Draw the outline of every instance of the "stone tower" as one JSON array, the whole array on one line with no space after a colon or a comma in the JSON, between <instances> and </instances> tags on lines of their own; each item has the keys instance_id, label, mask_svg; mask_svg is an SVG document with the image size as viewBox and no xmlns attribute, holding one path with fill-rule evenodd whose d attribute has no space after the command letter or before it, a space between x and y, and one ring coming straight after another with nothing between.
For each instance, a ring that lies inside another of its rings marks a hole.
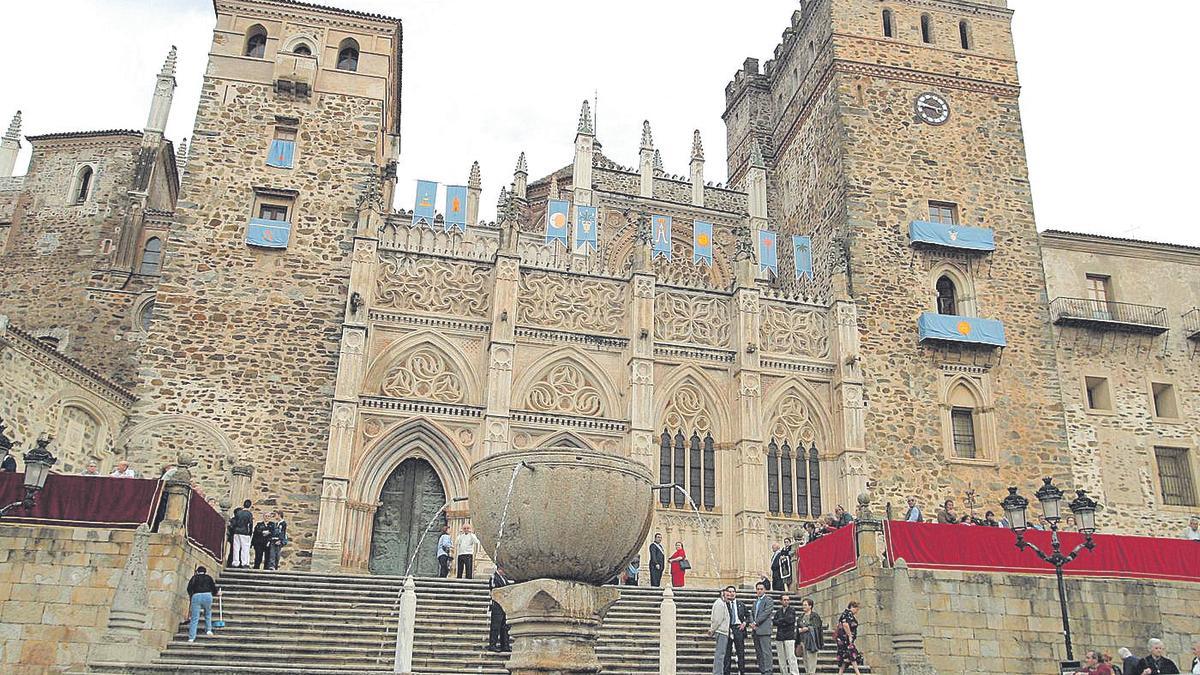
<instances>
[{"instance_id":1,"label":"stone tower","mask_svg":"<svg viewBox=\"0 0 1200 675\"><path fill-rule=\"evenodd\" d=\"M364 328L352 320L348 288L358 206L367 193L376 207L390 197L399 144L400 23L384 16L276 0L216 0L216 26L188 154L188 167L157 303L155 329L147 341L137 408L126 434L132 461L151 467L186 447L202 461L196 472L204 493L278 505L291 522L298 550L311 551L321 492L342 331L362 335ZM252 482L232 479L249 473L253 466Z\"/></svg>"},{"instance_id":2,"label":"stone tower","mask_svg":"<svg viewBox=\"0 0 1200 675\"><path fill-rule=\"evenodd\" d=\"M828 298L838 314L857 314L859 348L843 350L834 395L847 451L835 477L853 490L872 487L894 501L913 491L931 507L934 499L962 495L969 486L993 495L1007 483L1023 484L1040 475L1069 476L1065 434L1018 105L1019 85L1006 0L920 2L863 0L814 0L795 13L770 61L747 60L727 88L728 170L734 184L745 184L756 144L768 167L768 221L785 242L791 234L811 237L812 275L793 274L789 246L780 255L781 278L773 283Z\"/></svg>"}]
</instances>

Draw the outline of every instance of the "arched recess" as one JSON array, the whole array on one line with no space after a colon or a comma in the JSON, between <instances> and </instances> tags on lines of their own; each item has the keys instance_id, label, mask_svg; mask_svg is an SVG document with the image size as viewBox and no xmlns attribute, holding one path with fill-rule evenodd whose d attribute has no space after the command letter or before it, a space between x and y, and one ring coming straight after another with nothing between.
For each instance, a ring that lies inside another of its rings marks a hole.
<instances>
[{"instance_id":1,"label":"arched recess","mask_svg":"<svg viewBox=\"0 0 1200 675\"><path fill-rule=\"evenodd\" d=\"M419 458L429 462L441 480L448 498L467 495L467 476L468 460L445 431L428 419L412 419L389 430L364 449L363 456L352 471L348 498L351 502L376 503L386 480L404 459Z\"/></svg>"},{"instance_id":2,"label":"arched recess","mask_svg":"<svg viewBox=\"0 0 1200 675\"><path fill-rule=\"evenodd\" d=\"M457 345L437 333L421 331L408 336L391 344L375 357L368 368L362 387L363 392L384 395L385 388L395 393L408 393L400 398L420 398L448 403L459 403L477 405L481 403L483 386L471 364ZM398 368L408 370L392 376L393 370ZM462 390L462 396L454 395L457 388Z\"/></svg>"},{"instance_id":3,"label":"arched recess","mask_svg":"<svg viewBox=\"0 0 1200 675\"><path fill-rule=\"evenodd\" d=\"M119 421L88 399L69 391L58 394L53 400L50 409L55 411L54 432L59 462L57 470L69 473L78 472L90 459L103 460L112 454L114 445L113 432L119 425Z\"/></svg>"},{"instance_id":4,"label":"arched recess","mask_svg":"<svg viewBox=\"0 0 1200 675\"><path fill-rule=\"evenodd\" d=\"M527 368L513 387L512 408L549 413L614 419L621 409L620 398L612 382L589 356L572 348L562 348L546 353Z\"/></svg>"},{"instance_id":5,"label":"arched recess","mask_svg":"<svg viewBox=\"0 0 1200 675\"><path fill-rule=\"evenodd\" d=\"M313 47L318 41L311 37L306 35L296 35L287 39L283 47L284 52L302 55L317 58L317 52ZM306 54L304 50L308 50Z\"/></svg>"},{"instance_id":6,"label":"arched recess","mask_svg":"<svg viewBox=\"0 0 1200 675\"><path fill-rule=\"evenodd\" d=\"M962 316L978 316L973 282L970 272L957 265L946 261L932 267L927 276L927 293L928 299L927 306L930 311L938 312L938 294L937 285L940 278L945 277L954 284L957 315Z\"/></svg>"},{"instance_id":7,"label":"arched recess","mask_svg":"<svg viewBox=\"0 0 1200 675\"><path fill-rule=\"evenodd\" d=\"M995 415L991 389L987 380L958 374L943 378L940 393L943 446L946 457L952 461L994 463L997 457ZM962 455L957 452L954 435L954 414L956 410L969 413L972 428L974 449L972 455Z\"/></svg>"},{"instance_id":8,"label":"arched recess","mask_svg":"<svg viewBox=\"0 0 1200 675\"><path fill-rule=\"evenodd\" d=\"M769 441L774 431L775 426L788 416L803 416L811 426L812 438L802 440L811 440L817 447L823 458L833 456L835 450L831 447L833 437L826 405L811 389L804 381L790 377L766 397L763 402L762 434L765 441ZM797 429L802 426L799 420L791 421L785 419L783 423Z\"/></svg>"},{"instance_id":9,"label":"arched recess","mask_svg":"<svg viewBox=\"0 0 1200 675\"><path fill-rule=\"evenodd\" d=\"M116 445L118 456L128 460L138 475L157 478L163 465L175 463L180 453L188 453L198 464L191 469L191 474L198 482L204 494L213 497L227 495L231 487L229 469L232 464L249 462L251 458L241 458L235 446L221 429L206 420L182 414L163 414L152 416L124 430L117 438Z\"/></svg>"},{"instance_id":10,"label":"arched recess","mask_svg":"<svg viewBox=\"0 0 1200 675\"><path fill-rule=\"evenodd\" d=\"M698 403L711 421L711 429L699 429L700 432L709 431L718 442L722 442L731 428L728 406L720 405L722 399L712 378L701 369L692 365L686 365L674 369L661 383L655 383L655 416L656 432L661 432L661 427L668 426L666 418L669 411L679 413L682 406L695 408ZM686 392L686 396L680 397L681 392ZM698 395L698 401L691 401ZM690 432L698 429L686 429Z\"/></svg>"}]
</instances>

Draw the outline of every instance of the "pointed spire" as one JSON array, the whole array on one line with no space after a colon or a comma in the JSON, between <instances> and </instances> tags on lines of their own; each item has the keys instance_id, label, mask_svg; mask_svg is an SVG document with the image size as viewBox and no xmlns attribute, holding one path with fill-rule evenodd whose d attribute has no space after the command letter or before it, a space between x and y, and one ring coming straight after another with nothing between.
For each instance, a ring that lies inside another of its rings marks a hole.
<instances>
[{"instance_id":1,"label":"pointed spire","mask_svg":"<svg viewBox=\"0 0 1200 675\"><path fill-rule=\"evenodd\" d=\"M520 152L515 169L515 173L521 173L528 174L525 152Z\"/></svg>"},{"instance_id":2,"label":"pointed spire","mask_svg":"<svg viewBox=\"0 0 1200 675\"><path fill-rule=\"evenodd\" d=\"M665 171L660 150L654 150L653 163L653 168L656 173L665 173Z\"/></svg>"},{"instance_id":3,"label":"pointed spire","mask_svg":"<svg viewBox=\"0 0 1200 675\"><path fill-rule=\"evenodd\" d=\"M555 200L559 199L560 195L560 190L557 178L557 175L552 174L548 192L548 199Z\"/></svg>"},{"instance_id":4,"label":"pointed spire","mask_svg":"<svg viewBox=\"0 0 1200 675\"><path fill-rule=\"evenodd\" d=\"M188 154L188 143L187 138L183 138L176 150L175 161L176 159L177 172L182 174L187 162Z\"/></svg>"},{"instance_id":5,"label":"pointed spire","mask_svg":"<svg viewBox=\"0 0 1200 675\"><path fill-rule=\"evenodd\" d=\"M590 135L594 134L594 130L589 102L585 99L582 104L577 131L577 133Z\"/></svg>"},{"instance_id":6,"label":"pointed spire","mask_svg":"<svg viewBox=\"0 0 1200 675\"><path fill-rule=\"evenodd\" d=\"M509 195L507 188L502 186L499 193L496 207L497 213L497 221L502 222L506 220L508 215L510 202Z\"/></svg>"},{"instance_id":7,"label":"pointed spire","mask_svg":"<svg viewBox=\"0 0 1200 675\"><path fill-rule=\"evenodd\" d=\"M177 49L173 44L164 62L160 74L161 77L174 77L176 72L177 56Z\"/></svg>"},{"instance_id":8,"label":"pointed spire","mask_svg":"<svg viewBox=\"0 0 1200 675\"><path fill-rule=\"evenodd\" d=\"M468 184L468 187L475 189L481 189L481 175L480 166L478 161L474 161L471 166Z\"/></svg>"},{"instance_id":9,"label":"pointed spire","mask_svg":"<svg viewBox=\"0 0 1200 675\"><path fill-rule=\"evenodd\" d=\"M11 121L7 131L4 136L4 140L19 141L20 135L20 130L22 122L22 114L20 110L18 110Z\"/></svg>"},{"instance_id":10,"label":"pointed spire","mask_svg":"<svg viewBox=\"0 0 1200 675\"><path fill-rule=\"evenodd\" d=\"M646 119L643 123L641 142L641 149L653 149L653 142L650 122Z\"/></svg>"},{"instance_id":11,"label":"pointed spire","mask_svg":"<svg viewBox=\"0 0 1200 675\"><path fill-rule=\"evenodd\" d=\"M695 129L693 136L693 141L691 159L696 160L703 160L704 158L703 148L701 138L700 129Z\"/></svg>"},{"instance_id":12,"label":"pointed spire","mask_svg":"<svg viewBox=\"0 0 1200 675\"><path fill-rule=\"evenodd\" d=\"M751 144L749 162L749 166L753 168L766 168L760 147L757 139L752 139Z\"/></svg>"}]
</instances>

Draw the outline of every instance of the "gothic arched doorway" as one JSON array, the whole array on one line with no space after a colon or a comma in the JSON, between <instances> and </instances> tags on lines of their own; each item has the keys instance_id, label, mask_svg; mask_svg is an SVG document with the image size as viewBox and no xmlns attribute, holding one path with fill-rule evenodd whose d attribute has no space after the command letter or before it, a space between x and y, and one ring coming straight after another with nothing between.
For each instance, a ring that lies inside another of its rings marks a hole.
<instances>
[{"instance_id":1,"label":"gothic arched doorway","mask_svg":"<svg viewBox=\"0 0 1200 675\"><path fill-rule=\"evenodd\" d=\"M423 459L411 458L403 461L386 480L380 495L380 505L375 513L369 565L370 572L377 574L403 575L426 526L446 501L445 491L441 481L430 463ZM446 523L444 514L434 524L422 543L413 565L413 573L420 576L433 576L437 574L436 547L442 525Z\"/></svg>"}]
</instances>

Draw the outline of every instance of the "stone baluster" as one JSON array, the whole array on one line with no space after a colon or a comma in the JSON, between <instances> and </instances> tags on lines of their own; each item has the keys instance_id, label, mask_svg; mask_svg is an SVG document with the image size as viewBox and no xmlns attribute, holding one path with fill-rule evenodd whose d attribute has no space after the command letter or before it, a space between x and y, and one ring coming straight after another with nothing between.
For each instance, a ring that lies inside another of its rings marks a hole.
<instances>
[{"instance_id":1,"label":"stone baluster","mask_svg":"<svg viewBox=\"0 0 1200 675\"><path fill-rule=\"evenodd\" d=\"M870 494L862 493L857 496L858 507L856 518L856 526L857 548L859 558L877 558L880 552L879 541L879 535L882 530L882 524L870 509Z\"/></svg>"},{"instance_id":2,"label":"stone baluster","mask_svg":"<svg viewBox=\"0 0 1200 675\"><path fill-rule=\"evenodd\" d=\"M190 498L192 477L189 469L197 463L189 454L181 452L178 457L176 467L165 481L164 494L163 498L166 502L166 507L163 519L159 525L158 532L165 534L174 534L186 531L185 522L188 504Z\"/></svg>"},{"instance_id":3,"label":"stone baluster","mask_svg":"<svg viewBox=\"0 0 1200 675\"><path fill-rule=\"evenodd\" d=\"M906 560L898 559L895 563L893 573L892 619L893 627L893 649L896 660L897 675L937 675L937 671L929 661L924 650L923 634L925 627L916 608L916 598L912 587Z\"/></svg>"},{"instance_id":4,"label":"stone baluster","mask_svg":"<svg viewBox=\"0 0 1200 675\"><path fill-rule=\"evenodd\" d=\"M253 465L239 465L233 467L231 472L232 476L230 494L230 500L234 508L241 506L245 499L249 498L251 483L255 471Z\"/></svg>"},{"instance_id":5,"label":"stone baluster","mask_svg":"<svg viewBox=\"0 0 1200 675\"><path fill-rule=\"evenodd\" d=\"M659 675L676 675L677 661L677 611L672 586L668 582L663 591L663 595L660 607L660 646Z\"/></svg>"},{"instance_id":6,"label":"stone baluster","mask_svg":"<svg viewBox=\"0 0 1200 675\"><path fill-rule=\"evenodd\" d=\"M415 621L417 606L417 599L415 591L415 583L413 577L409 576L405 581L401 593L396 642L394 666L394 673L405 675L413 675L413 644L415 629Z\"/></svg>"}]
</instances>

